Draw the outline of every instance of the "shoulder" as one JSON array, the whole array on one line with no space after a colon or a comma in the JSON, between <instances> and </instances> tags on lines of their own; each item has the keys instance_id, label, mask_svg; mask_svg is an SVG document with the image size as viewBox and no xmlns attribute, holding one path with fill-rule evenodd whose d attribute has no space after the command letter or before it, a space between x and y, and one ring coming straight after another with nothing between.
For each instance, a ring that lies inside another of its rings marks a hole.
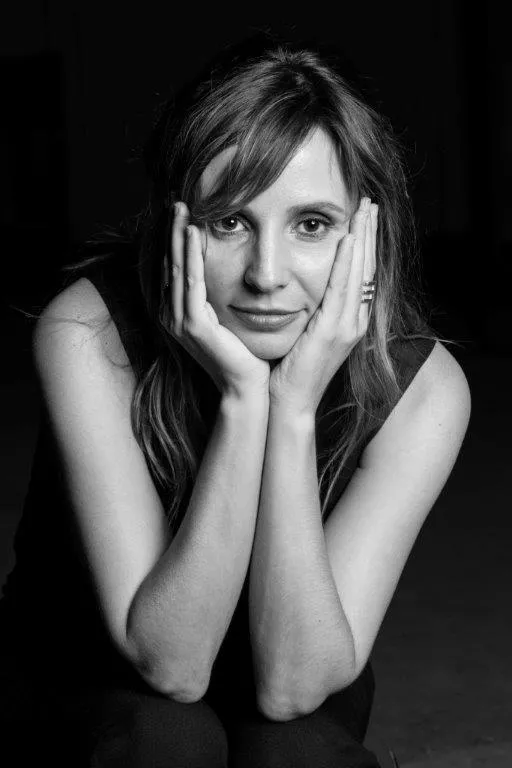
<instances>
[{"instance_id":1,"label":"shoulder","mask_svg":"<svg viewBox=\"0 0 512 768\"><path fill-rule=\"evenodd\" d=\"M36 323L32 335L32 349L36 362L43 362L51 351L66 347L76 350L83 350L85 344L88 350L93 350L114 365L123 366L129 365L129 359L123 346L118 330L100 293L92 281L85 277L80 277L58 293L47 303L40 317Z\"/></svg>"},{"instance_id":2,"label":"shoulder","mask_svg":"<svg viewBox=\"0 0 512 768\"><path fill-rule=\"evenodd\" d=\"M469 421L471 409L471 396L468 382L462 367L455 358L442 343L436 342L431 352L410 384L411 394L405 401L404 409L411 408L427 408L445 419L449 419L453 427L458 425L465 430Z\"/></svg>"},{"instance_id":3,"label":"shoulder","mask_svg":"<svg viewBox=\"0 0 512 768\"><path fill-rule=\"evenodd\" d=\"M430 353L424 360L412 380L407 390L402 397L404 410L410 408L417 408L428 403L432 407L446 410L455 411L459 418L469 418L471 402L469 386L467 379L461 366L455 358L442 343L436 341Z\"/></svg>"},{"instance_id":4,"label":"shoulder","mask_svg":"<svg viewBox=\"0 0 512 768\"><path fill-rule=\"evenodd\" d=\"M396 451L398 445L405 449L422 444L423 449L437 450L447 458L449 454L457 455L468 426L471 410L471 397L468 382L461 366L454 357L442 343L436 342L430 353L421 364L404 393L387 418L382 426L363 451L363 462L374 461L388 452Z\"/></svg>"}]
</instances>

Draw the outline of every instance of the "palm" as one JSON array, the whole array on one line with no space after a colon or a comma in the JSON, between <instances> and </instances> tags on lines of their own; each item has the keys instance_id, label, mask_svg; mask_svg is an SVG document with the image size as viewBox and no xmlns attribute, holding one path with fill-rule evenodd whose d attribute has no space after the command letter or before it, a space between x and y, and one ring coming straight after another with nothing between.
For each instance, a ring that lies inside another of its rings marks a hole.
<instances>
[{"instance_id":1,"label":"palm","mask_svg":"<svg viewBox=\"0 0 512 768\"><path fill-rule=\"evenodd\" d=\"M259 358L252 354L243 342L231 331L220 323L217 315L213 307L210 302L206 301L205 304L206 311L218 339L219 347L223 352L230 353L230 358L234 364L234 369L239 370L242 368L249 371L254 377L255 382L268 381L269 377L269 366L268 362Z\"/></svg>"},{"instance_id":2,"label":"palm","mask_svg":"<svg viewBox=\"0 0 512 768\"><path fill-rule=\"evenodd\" d=\"M277 391L290 377L293 372L293 377L300 377L301 373L301 368L307 365L308 358L304 354L311 342L311 330L314 326L315 313L302 333L287 354L271 367L270 380L270 391Z\"/></svg>"}]
</instances>

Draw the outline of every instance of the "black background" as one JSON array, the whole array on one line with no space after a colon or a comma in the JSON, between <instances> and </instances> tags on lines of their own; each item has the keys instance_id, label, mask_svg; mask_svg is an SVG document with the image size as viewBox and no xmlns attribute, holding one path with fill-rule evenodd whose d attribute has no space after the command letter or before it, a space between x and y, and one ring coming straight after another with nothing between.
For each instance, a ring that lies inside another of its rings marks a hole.
<instances>
[{"instance_id":1,"label":"black background","mask_svg":"<svg viewBox=\"0 0 512 768\"><path fill-rule=\"evenodd\" d=\"M34 2L12 3L1 32L0 69L3 115L0 125L0 150L2 158L0 220L3 248L3 295L10 301L38 298L69 248L106 223L112 224L137 211L144 201L147 184L135 151L150 129L153 108L220 48L263 28L299 39L311 36L340 45L353 66L368 97L388 117L407 148L413 198L422 246L425 286L433 301L434 324L439 333L463 342L466 352L512 352L509 330L511 313L506 293L510 273L511 238L507 220L510 189L512 114L505 96L512 84L511 62L505 62L505 23L498 4L469 4L453 0L417 3L345 3L323 8L274 3L271 10L264 6L198 6L168 3Z\"/></svg>"}]
</instances>

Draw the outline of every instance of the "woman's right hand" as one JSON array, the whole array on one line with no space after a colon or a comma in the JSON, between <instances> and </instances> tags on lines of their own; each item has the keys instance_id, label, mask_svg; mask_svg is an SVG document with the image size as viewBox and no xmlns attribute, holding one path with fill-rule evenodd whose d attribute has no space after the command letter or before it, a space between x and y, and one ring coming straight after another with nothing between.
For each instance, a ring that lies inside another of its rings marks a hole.
<instances>
[{"instance_id":1,"label":"woman's right hand","mask_svg":"<svg viewBox=\"0 0 512 768\"><path fill-rule=\"evenodd\" d=\"M172 263L168 264L167 255L164 261L163 280L170 285L169 293L164 293L161 318L166 328L209 374L222 395L234 394L239 397L268 394L270 371L269 363L253 355L239 338L220 323L212 306L207 300L201 239L198 229L191 225L187 226L188 212L185 204L181 202L173 220L170 248Z\"/></svg>"}]
</instances>

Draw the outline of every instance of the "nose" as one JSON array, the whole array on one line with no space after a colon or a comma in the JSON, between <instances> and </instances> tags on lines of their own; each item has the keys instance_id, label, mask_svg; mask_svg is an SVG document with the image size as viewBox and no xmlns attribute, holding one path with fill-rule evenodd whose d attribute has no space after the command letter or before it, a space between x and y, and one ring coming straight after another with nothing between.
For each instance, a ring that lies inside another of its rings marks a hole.
<instances>
[{"instance_id":1,"label":"nose","mask_svg":"<svg viewBox=\"0 0 512 768\"><path fill-rule=\"evenodd\" d=\"M251 246L248 253L248 264L245 271L244 280L251 287L261 292L269 292L285 286L289 279L287 261L286 245L273 234L259 236Z\"/></svg>"}]
</instances>

